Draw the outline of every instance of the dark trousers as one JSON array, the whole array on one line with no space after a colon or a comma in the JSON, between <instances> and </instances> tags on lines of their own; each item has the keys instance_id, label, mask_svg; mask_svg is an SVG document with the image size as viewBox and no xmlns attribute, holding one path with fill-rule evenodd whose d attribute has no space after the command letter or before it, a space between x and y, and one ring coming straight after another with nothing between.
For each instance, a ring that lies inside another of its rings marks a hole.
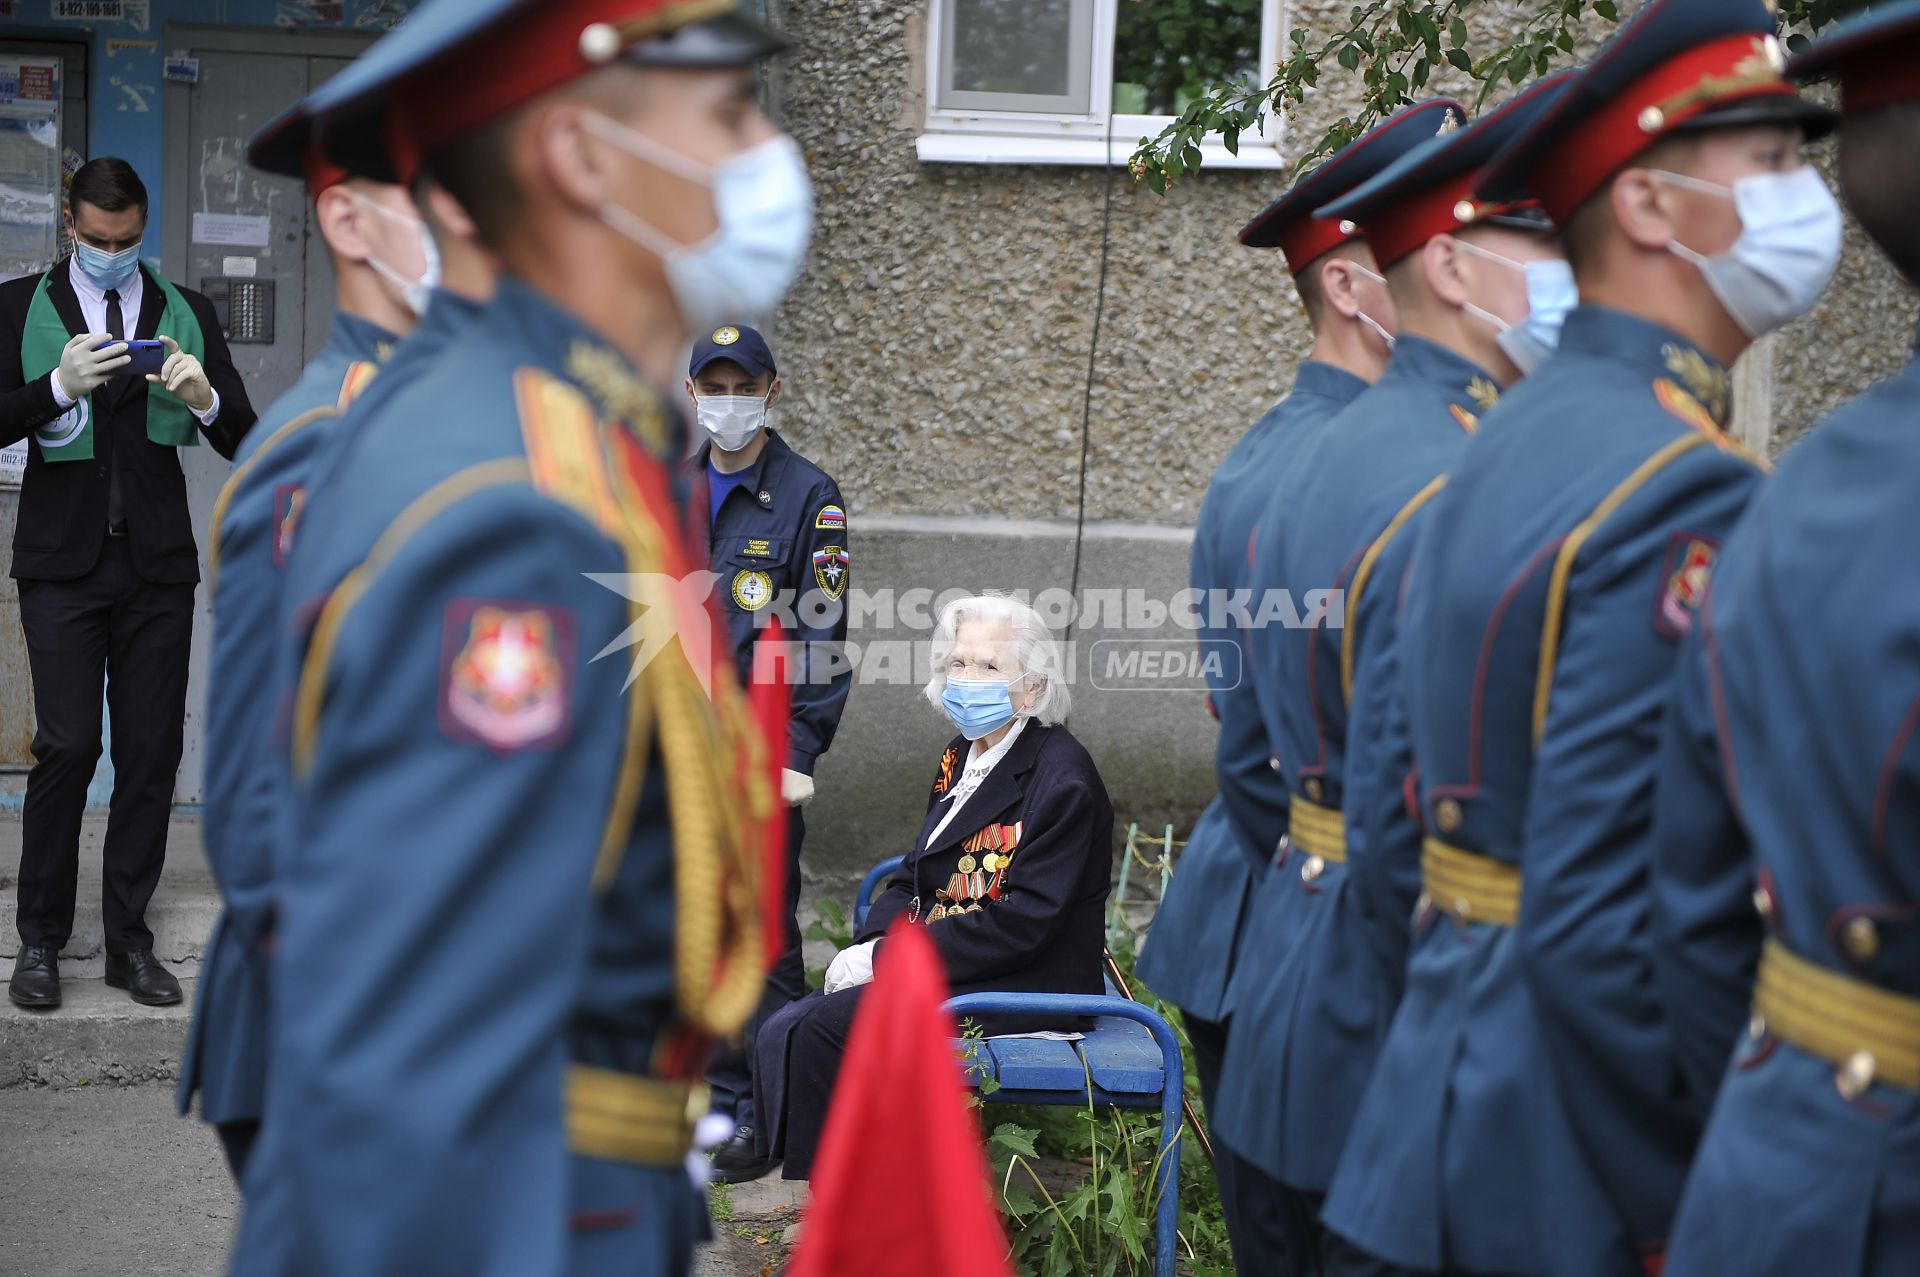
<instances>
[{"instance_id":1,"label":"dark trousers","mask_svg":"<svg viewBox=\"0 0 1920 1277\"><path fill-rule=\"evenodd\" d=\"M1226 1225L1238 1272L1263 1277L1299 1277L1319 1270L1311 1251L1314 1223L1312 1216L1304 1213L1297 1198L1216 1140L1214 1170L1220 1192ZM1231 1022L1205 1020L1182 1011L1182 1020L1193 1050L1203 1101L1210 1122Z\"/></svg>"},{"instance_id":2,"label":"dark trousers","mask_svg":"<svg viewBox=\"0 0 1920 1277\"><path fill-rule=\"evenodd\" d=\"M812 1163L818 1151L854 1018L870 985L860 985L829 995L814 993L776 1013L759 1040L755 1076L763 1122L755 1131L758 1152L783 1162L783 1179L809 1180Z\"/></svg>"},{"instance_id":3,"label":"dark trousers","mask_svg":"<svg viewBox=\"0 0 1920 1277\"><path fill-rule=\"evenodd\" d=\"M744 1030L744 1046L742 1050L722 1049L713 1060L708 1075L713 1111L732 1114L737 1124L752 1126L756 1121L752 1071L755 1044L762 1026L778 1011L807 994L798 915L800 892L800 852L805 830L801 807L790 807L785 852L785 946L768 977L761 999Z\"/></svg>"},{"instance_id":4,"label":"dark trousers","mask_svg":"<svg viewBox=\"0 0 1920 1277\"><path fill-rule=\"evenodd\" d=\"M176 772L181 758L195 585L149 583L136 574L125 537L107 537L99 561L87 575L72 581L19 581L19 601L35 700L36 730L23 814L23 843L18 886L18 929L22 945L63 949L71 937L78 879L78 842L89 784L102 749L102 683L111 717L115 779L103 857L105 942L110 954L153 947L143 916L161 874Z\"/></svg>"}]
</instances>

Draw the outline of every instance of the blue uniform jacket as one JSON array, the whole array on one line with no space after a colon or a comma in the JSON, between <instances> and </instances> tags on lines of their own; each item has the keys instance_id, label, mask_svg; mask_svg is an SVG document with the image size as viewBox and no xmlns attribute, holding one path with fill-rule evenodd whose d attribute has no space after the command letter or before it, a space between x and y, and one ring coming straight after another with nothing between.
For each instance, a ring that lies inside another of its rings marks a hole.
<instances>
[{"instance_id":1,"label":"blue uniform jacket","mask_svg":"<svg viewBox=\"0 0 1920 1277\"><path fill-rule=\"evenodd\" d=\"M1920 744L1920 599L1908 584L1920 515L1920 361L1818 427L1789 457L1725 547L1700 622L1684 644L1671 705L1657 811L1656 914L1661 983L1684 1063L1702 1102L1720 1087L1676 1223L1667 1273L1886 1275L1920 1272L1920 1094L1882 1081L1848 1099L1832 1064L1774 1036L1762 1019L1751 1032L1746 1011L1763 934L1814 965L1910 998L1920 997ZM1764 929L1753 891L1763 883Z\"/></svg>"},{"instance_id":2,"label":"blue uniform jacket","mask_svg":"<svg viewBox=\"0 0 1920 1277\"><path fill-rule=\"evenodd\" d=\"M394 346L394 335L364 319L337 313L327 345L241 442L214 511L209 588L214 608L202 822L204 846L226 906L207 947L181 1069L177 1101L184 1114L198 1089L203 1119L214 1124L254 1119L260 1116L266 1053L266 986L259 942L270 907L268 826L247 809L246 795L265 764L272 712L271 679L275 616L293 530L303 511L313 454L343 408Z\"/></svg>"},{"instance_id":3,"label":"blue uniform jacket","mask_svg":"<svg viewBox=\"0 0 1920 1277\"><path fill-rule=\"evenodd\" d=\"M805 644L805 670L795 670L791 685L788 768L809 775L833 739L852 684L852 669L843 658L848 622L844 597L850 583L848 520L844 502L834 480L769 429L764 447L741 485L728 492L717 515L709 521L708 460L712 443L703 444L687 466L688 498L696 544L717 576L714 595L729 629L737 673L743 684L751 678L756 637L765 632L766 619L779 610L783 642Z\"/></svg>"},{"instance_id":4,"label":"blue uniform jacket","mask_svg":"<svg viewBox=\"0 0 1920 1277\"><path fill-rule=\"evenodd\" d=\"M1257 825L1284 828L1286 795L1283 780L1268 765L1269 752L1248 676L1244 633L1231 613L1214 614L1214 599L1226 601L1249 590L1253 530L1265 511L1274 484L1293 472L1316 430L1366 387L1362 379L1329 364L1309 360L1300 365L1291 394L1260 418L1227 455L1211 481L1198 518L1191 559L1191 587L1202 594L1202 623L1198 636L1204 651L1231 647L1232 655L1209 669L1210 701L1220 725L1215 757L1222 790L1195 824L1136 966L1139 979L1191 1017L1224 1021L1234 1006L1229 994L1245 924L1257 897L1256 885L1267 879L1273 844L1255 845L1245 831ZM1228 791L1249 815L1243 825L1228 816Z\"/></svg>"},{"instance_id":5,"label":"blue uniform jacket","mask_svg":"<svg viewBox=\"0 0 1920 1277\"><path fill-rule=\"evenodd\" d=\"M657 587L688 572L666 456L676 441L659 401L621 357L547 298L512 280L439 358L384 402L329 481L330 554L359 558L293 642L302 667L293 704L290 836L277 845L273 1055L262 1138L248 1169L249 1208L235 1252L237 1274L647 1274L685 1271L705 1213L676 1156L622 1152L626 1139L675 1134L686 1102L622 1122L625 1093L698 1078L712 1034L736 1032L759 995L757 886L725 885L745 873L737 813L771 818L771 776L736 796L720 773L733 765L742 717L730 670L716 668L711 703L673 636L706 628L673 623L687 600Z\"/></svg>"},{"instance_id":6,"label":"blue uniform jacket","mask_svg":"<svg viewBox=\"0 0 1920 1277\"><path fill-rule=\"evenodd\" d=\"M1341 591L1342 604L1325 621L1306 627L1270 626L1256 632L1254 678L1290 791L1290 803L1340 810L1349 762L1349 704L1359 686L1360 661L1391 645L1405 523L1427 502L1484 408L1499 396L1495 381L1478 366L1429 341L1403 334L1382 379L1329 423L1300 465L1312 482L1262 527L1259 553L1295 591ZM1223 1064L1221 1128L1230 1147L1283 1183L1312 1192L1325 1189L1391 1007L1391 982L1371 959L1363 926L1368 899L1350 888L1347 866L1297 845L1287 853L1267 925L1286 932L1288 948L1249 997Z\"/></svg>"},{"instance_id":7,"label":"blue uniform jacket","mask_svg":"<svg viewBox=\"0 0 1920 1277\"><path fill-rule=\"evenodd\" d=\"M1408 578L1402 671L1424 828L1448 846L1518 867L1522 885L1517 928L1455 919L1428 904L1416 916L1405 991L1323 1211L1327 1225L1377 1255L1415 1268L1507 1273L1636 1273L1662 1246L1696 1130L1685 1113L1651 968L1648 877L1651 812L1662 710L1678 637L1690 626L1714 551L1759 482L1761 470L1721 433L1731 411L1726 371L1667 330L1619 312L1585 306L1569 317L1559 352L1488 415L1429 510Z\"/></svg>"}]
</instances>

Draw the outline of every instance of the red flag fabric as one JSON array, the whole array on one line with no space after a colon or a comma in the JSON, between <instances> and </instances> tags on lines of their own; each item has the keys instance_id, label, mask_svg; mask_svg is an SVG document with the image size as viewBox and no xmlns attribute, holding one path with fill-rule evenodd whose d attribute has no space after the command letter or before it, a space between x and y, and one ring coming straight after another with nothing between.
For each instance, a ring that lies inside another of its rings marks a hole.
<instances>
[{"instance_id":1,"label":"red flag fabric","mask_svg":"<svg viewBox=\"0 0 1920 1277\"><path fill-rule=\"evenodd\" d=\"M781 650L785 637L777 617L771 621L769 632L756 643L751 679L747 694L756 727L765 745L758 759L774 802L770 811L752 822L761 861L761 912L766 970L773 970L786 944L786 843L789 826L789 810L781 800L783 772L788 755L791 690L788 681L791 662L784 667L772 654ZM716 620L716 635L726 634L726 621Z\"/></svg>"},{"instance_id":2,"label":"red flag fabric","mask_svg":"<svg viewBox=\"0 0 1920 1277\"><path fill-rule=\"evenodd\" d=\"M992 1196L987 1159L952 1039L958 1036L953 1019L942 1008L947 992L942 964L923 928L900 919L890 928L884 947L885 960L854 1019L812 1178L812 1201L787 1273L800 1277L1011 1277L1010 1247Z\"/></svg>"}]
</instances>

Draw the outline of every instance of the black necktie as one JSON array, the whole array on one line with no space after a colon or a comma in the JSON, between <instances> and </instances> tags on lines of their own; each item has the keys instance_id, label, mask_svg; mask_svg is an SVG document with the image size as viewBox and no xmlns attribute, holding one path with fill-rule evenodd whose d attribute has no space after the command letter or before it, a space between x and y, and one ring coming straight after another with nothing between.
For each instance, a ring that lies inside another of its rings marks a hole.
<instances>
[{"instance_id":1,"label":"black necktie","mask_svg":"<svg viewBox=\"0 0 1920 1277\"><path fill-rule=\"evenodd\" d=\"M107 511L107 519L110 529L124 524L124 511L120 480L119 458L116 449L109 462L110 472ZM120 296L116 288L105 291L107 331L115 343L124 340L124 321L120 303ZM102 435L106 423L96 420L94 424L96 436Z\"/></svg>"}]
</instances>

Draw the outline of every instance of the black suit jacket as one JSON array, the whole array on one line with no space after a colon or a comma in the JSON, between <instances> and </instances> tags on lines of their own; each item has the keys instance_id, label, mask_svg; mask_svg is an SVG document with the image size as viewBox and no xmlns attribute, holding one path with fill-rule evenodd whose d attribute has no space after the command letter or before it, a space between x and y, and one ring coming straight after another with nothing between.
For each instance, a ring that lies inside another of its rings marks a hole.
<instances>
[{"instance_id":1,"label":"black suit jacket","mask_svg":"<svg viewBox=\"0 0 1920 1277\"><path fill-rule=\"evenodd\" d=\"M119 376L95 394L94 459L47 464L36 441L30 441L15 532L12 576L18 579L71 580L93 568L106 535L109 466L119 457L123 505L135 569L144 579L162 584L198 582L198 561L183 475L175 448L154 444L146 436L147 383L142 377ZM29 308L43 276L33 275L0 284L0 447L16 442L63 414L55 399L51 373L27 382L21 364L21 343ZM220 455L228 460L256 418L210 301L183 287L180 291L197 316L205 340L204 368L221 404L218 417L201 432ZM72 336L88 330L70 280L67 259L54 266L49 296ZM133 336L154 339L166 302L154 274L146 266L141 310Z\"/></svg>"},{"instance_id":2,"label":"black suit jacket","mask_svg":"<svg viewBox=\"0 0 1920 1277\"><path fill-rule=\"evenodd\" d=\"M1103 914L1112 879L1113 807L1092 758L1065 727L1031 723L932 846L919 851L948 809L940 798L964 770L969 741L956 737L944 755L915 849L871 907L860 941L880 938L918 895L923 922L965 854L962 843L990 824L1022 826L999 899L986 902L980 910L928 923L928 934L942 956L952 994L987 991L1103 993Z\"/></svg>"}]
</instances>

